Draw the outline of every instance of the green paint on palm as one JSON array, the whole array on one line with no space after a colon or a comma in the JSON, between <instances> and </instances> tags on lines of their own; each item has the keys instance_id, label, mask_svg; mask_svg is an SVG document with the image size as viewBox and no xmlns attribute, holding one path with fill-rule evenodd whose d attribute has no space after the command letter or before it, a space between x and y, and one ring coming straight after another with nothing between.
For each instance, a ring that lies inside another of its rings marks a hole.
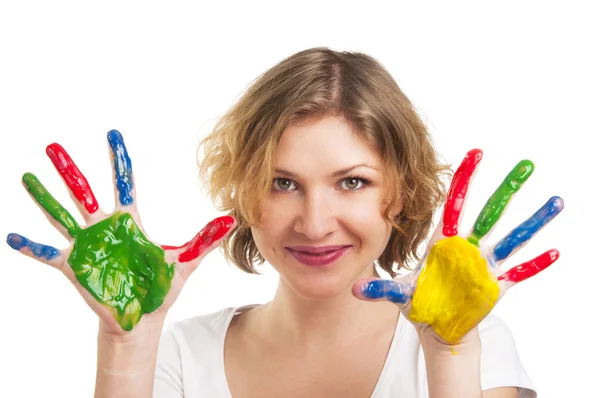
<instances>
[{"instance_id":1,"label":"green paint on palm","mask_svg":"<svg viewBox=\"0 0 600 398\"><path fill-rule=\"evenodd\" d=\"M521 160L509 173L501 184L488 200L476 219L473 231L467 240L473 244L479 246L479 240L489 232L499 219L512 197L521 187L526 180L530 177L534 170L534 164L528 160Z\"/></svg>"},{"instance_id":2,"label":"green paint on palm","mask_svg":"<svg viewBox=\"0 0 600 398\"><path fill-rule=\"evenodd\" d=\"M144 313L152 312L161 305L170 288L176 265L166 263L163 249L155 245L144 236L129 213L117 212L108 218L87 228L80 230L74 234L74 248L68 260L78 280L97 300L110 308L117 321L124 330L131 330L139 321Z\"/></svg>"}]
</instances>

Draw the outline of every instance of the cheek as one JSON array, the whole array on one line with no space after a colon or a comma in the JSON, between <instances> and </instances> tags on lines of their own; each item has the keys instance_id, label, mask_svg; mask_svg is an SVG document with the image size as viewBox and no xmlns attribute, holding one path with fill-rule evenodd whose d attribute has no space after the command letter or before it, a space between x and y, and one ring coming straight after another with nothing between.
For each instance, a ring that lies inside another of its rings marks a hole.
<instances>
[{"instance_id":1,"label":"cheek","mask_svg":"<svg viewBox=\"0 0 600 398\"><path fill-rule=\"evenodd\" d=\"M259 227L253 227L252 230L254 240L260 252L265 253L272 250L272 246L276 245L288 225L289 221L286 217L289 217L290 212L286 212L281 203L266 203L263 209Z\"/></svg>"},{"instance_id":2,"label":"cheek","mask_svg":"<svg viewBox=\"0 0 600 398\"><path fill-rule=\"evenodd\" d=\"M374 245L378 247L382 245L385 247L387 240L391 231L391 225L385 219L382 214L381 209L377 206L361 206L356 207L345 216L346 224L353 234L359 237L363 244Z\"/></svg>"}]
</instances>

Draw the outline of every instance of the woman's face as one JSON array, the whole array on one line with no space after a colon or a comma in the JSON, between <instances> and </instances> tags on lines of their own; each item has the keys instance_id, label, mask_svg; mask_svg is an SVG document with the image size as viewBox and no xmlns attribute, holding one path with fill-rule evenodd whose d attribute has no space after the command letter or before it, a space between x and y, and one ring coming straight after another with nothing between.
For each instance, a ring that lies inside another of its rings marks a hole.
<instances>
[{"instance_id":1,"label":"woman's face","mask_svg":"<svg viewBox=\"0 0 600 398\"><path fill-rule=\"evenodd\" d=\"M372 263L380 256L387 244L391 231L391 225L383 217L384 184L381 160L377 152L360 138L343 119L328 117L307 119L300 124L288 126L283 133L275 155L275 175L268 199L264 202L260 226L252 228L253 238L262 256L275 268L286 283L297 293L305 297L315 299L332 297L344 292L349 293L352 285L359 277L371 276L373 271ZM337 260L326 264L307 264L295 256L303 256L292 250L301 246L320 247L331 246L349 246ZM399 213L399 207L394 213Z\"/></svg>"}]
</instances>

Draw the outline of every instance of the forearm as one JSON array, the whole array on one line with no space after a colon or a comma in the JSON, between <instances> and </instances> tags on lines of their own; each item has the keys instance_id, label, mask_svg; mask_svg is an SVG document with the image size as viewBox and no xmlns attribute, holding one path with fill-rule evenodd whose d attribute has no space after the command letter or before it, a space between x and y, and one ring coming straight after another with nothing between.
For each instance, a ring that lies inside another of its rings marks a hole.
<instances>
[{"instance_id":1,"label":"forearm","mask_svg":"<svg viewBox=\"0 0 600 398\"><path fill-rule=\"evenodd\" d=\"M122 338L106 335L100 327L98 335L98 351L95 398L118 398L122 397L133 398L151 398L152 394L158 349L163 323L159 322L151 325L138 324L132 332Z\"/></svg>"},{"instance_id":2,"label":"forearm","mask_svg":"<svg viewBox=\"0 0 600 398\"><path fill-rule=\"evenodd\" d=\"M459 344L452 346L448 345L429 333L419 333L426 363L428 386L430 398L482 398L480 369L481 357L481 342L477 328L473 328L463 339Z\"/></svg>"}]
</instances>

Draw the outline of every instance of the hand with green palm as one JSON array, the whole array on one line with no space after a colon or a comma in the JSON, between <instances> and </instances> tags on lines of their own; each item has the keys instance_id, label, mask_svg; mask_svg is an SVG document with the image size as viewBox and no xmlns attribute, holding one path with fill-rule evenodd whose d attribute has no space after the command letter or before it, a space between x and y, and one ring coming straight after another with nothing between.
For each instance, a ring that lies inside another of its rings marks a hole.
<instances>
[{"instance_id":1,"label":"hand with green palm","mask_svg":"<svg viewBox=\"0 0 600 398\"><path fill-rule=\"evenodd\" d=\"M99 315L106 332L122 336L141 322L162 321L182 289L188 277L198 266L203 257L220 244L224 237L235 228L236 221L230 216L216 218L206 225L192 240L181 246L158 245L147 238L137 211L135 189L130 159L121 134L112 129L107 136L114 168L115 196L116 207L113 213L107 214L100 209L86 179L63 148L55 143L47 146L47 153L69 189L71 195L86 223L86 227L81 227L72 216L45 188L33 174L27 173L22 177L23 184L50 221L70 242L69 247L62 250L34 242L21 235L12 233L8 235L7 242L11 247L37 260L57 268L71 281L88 304Z\"/></svg>"}]
</instances>

